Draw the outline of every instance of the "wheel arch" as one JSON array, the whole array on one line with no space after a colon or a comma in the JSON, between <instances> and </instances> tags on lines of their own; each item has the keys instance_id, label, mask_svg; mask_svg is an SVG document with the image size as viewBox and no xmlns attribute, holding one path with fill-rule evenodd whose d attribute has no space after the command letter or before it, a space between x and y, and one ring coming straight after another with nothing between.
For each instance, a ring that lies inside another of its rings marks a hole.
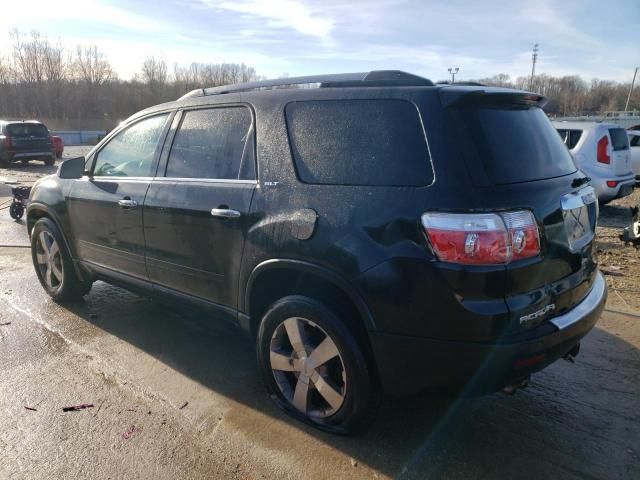
<instances>
[{"instance_id":1,"label":"wheel arch","mask_svg":"<svg viewBox=\"0 0 640 480\"><path fill-rule=\"evenodd\" d=\"M31 233L36 222L42 218L47 218L52 221L57 228L64 241L73 262L76 272L80 278L86 278L87 274L81 269L76 261L76 256L73 245L69 240L60 220L54 211L45 204L33 201L28 204L26 215L27 230L28 232L29 238L31 238Z\"/></svg>"}]
</instances>

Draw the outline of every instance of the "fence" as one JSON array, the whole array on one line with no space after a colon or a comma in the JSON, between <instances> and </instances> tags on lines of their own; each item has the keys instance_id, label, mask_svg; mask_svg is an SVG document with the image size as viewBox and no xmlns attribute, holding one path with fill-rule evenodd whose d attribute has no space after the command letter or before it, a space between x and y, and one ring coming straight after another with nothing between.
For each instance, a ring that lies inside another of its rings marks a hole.
<instances>
[{"instance_id":1,"label":"fence","mask_svg":"<svg viewBox=\"0 0 640 480\"><path fill-rule=\"evenodd\" d=\"M106 135L106 131L102 130L77 130L73 131L51 131L52 135L56 135L62 138L64 145L94 145Z\"/></svg>"}]
</instances>

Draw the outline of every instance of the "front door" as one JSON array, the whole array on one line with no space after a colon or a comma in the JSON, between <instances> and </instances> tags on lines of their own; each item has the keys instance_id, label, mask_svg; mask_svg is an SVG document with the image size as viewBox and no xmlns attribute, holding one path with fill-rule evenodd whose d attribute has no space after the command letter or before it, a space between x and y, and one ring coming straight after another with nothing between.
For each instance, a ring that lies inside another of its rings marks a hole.
<instances>
[{"instance_id":1,"label":"front door","mask_svg":"<svg viewBox=\"0 0 640 480\"><path fill-rule=\"evenodd\" d=\"M168 126L169 112L145 118L122 130L112 137L94 156L92 174L74 182L67 201L76 253L81 260L128 275L143 279L147 278L144 256L144 237L142 225L142 208L145 196L157 165L159 151Z\"/></svg>"},{"instance_id":2,"label":"front door","mask_svg":"<svg viewBox=\"0 0 640 480\"><path fill-rule=\"evenodd\" d=\"M253 128L254 123L252 111L247 106L228 106L185 111L175 134L166 165L161 165L165 175L158 174L149 187L143 209L147 268L151 281L157 285L232 308L237 307L237 282L246 232L255 220L249 216L251 201L256 186L255 173L255 152Z\"/></svg>"}]
</instances>

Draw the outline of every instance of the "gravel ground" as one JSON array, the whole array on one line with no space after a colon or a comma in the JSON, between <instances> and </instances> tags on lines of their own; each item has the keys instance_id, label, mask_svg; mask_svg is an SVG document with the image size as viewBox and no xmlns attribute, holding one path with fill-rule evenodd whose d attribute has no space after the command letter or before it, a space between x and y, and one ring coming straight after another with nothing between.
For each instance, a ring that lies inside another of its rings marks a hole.
<instances>
[{"instance_id":1,"label":"gravel ground","mask_svg":"<svg viewBox=\"0 0 640 480\"><path fill-rule=\"evenodd\" d=\"M612 290L607 307L596 328L583 340L581 352L573 364L561 360L533 377L530 387L512 396L497 394L475 399L450 399L420 396L404 400L386 400L372 429L354 439L320 433L285 417L269 400L261 387L251 341L196 311L163 305L98 281L82 302L65 306L56 305L41 290L32 267L28 248L0 246L0 479L217 478L252 479L398 478L403 479L545 479L640 479L640 310L637 303L639 250L616 239L629 219L628 206L639 201L638 191L634 196L602 208L596 244ZM0 205L10 190L3 182L28 183L53 170L34 163L0 171ZM28 246L24 223L10 220L7 210L0 210L0 245ZM95 406L76 412L62 412L63 406L87 403ZM85 152L67 148L68 157Z\"/></svg>"},{"instance_id":2,"label":"gravel ground","mask_svg":"<svg viewBox=\"0 0 640 480\"><path fill-rule=\"evenodd\" d=\"M640 205L640 188L637 188L632 195L601 207L600 212L599 225L597 229L596 248L601 269L605 274L610 291L609 302L610 307L624 311L640 314L640 243L624 243L619 238L622 233L622 229L631 223L631 216L630 207Z\"/></svg>"}]
</instances>

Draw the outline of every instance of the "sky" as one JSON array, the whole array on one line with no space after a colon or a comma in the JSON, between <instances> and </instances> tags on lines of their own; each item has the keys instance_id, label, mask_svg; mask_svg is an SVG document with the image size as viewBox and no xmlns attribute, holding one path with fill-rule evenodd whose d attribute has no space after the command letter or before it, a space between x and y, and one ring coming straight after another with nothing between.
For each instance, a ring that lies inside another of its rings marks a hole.
<instances>
[{"instance_id":1,"label":"sky","mask_svg":"<svg viewBox=\"0 0 640 480\"><path fill-rule=\"evenodd\" d=\"M504 72L514 78L530 74L532 46L539 43L539 54L536 72L554 75L580 75L585 79L598 78L630 83L635 66L640 66L640 0L603 0L459 1L355 0L351 2L328 0L69 0L30 0L8 2L3 6L0 21L0 54L11 51L10 31L15 28L26 33L35 29L74 53L77 44L96 45L104 52L121 79L128 79L138 72L145 58L153 56L174 64L235 62L250 65L260 74L270 78L327 73L354 72L384 69L400 69L436 80L447 79L449 67L459 67L458 80L480 79Z\"/></svg>"}]
</instances>

